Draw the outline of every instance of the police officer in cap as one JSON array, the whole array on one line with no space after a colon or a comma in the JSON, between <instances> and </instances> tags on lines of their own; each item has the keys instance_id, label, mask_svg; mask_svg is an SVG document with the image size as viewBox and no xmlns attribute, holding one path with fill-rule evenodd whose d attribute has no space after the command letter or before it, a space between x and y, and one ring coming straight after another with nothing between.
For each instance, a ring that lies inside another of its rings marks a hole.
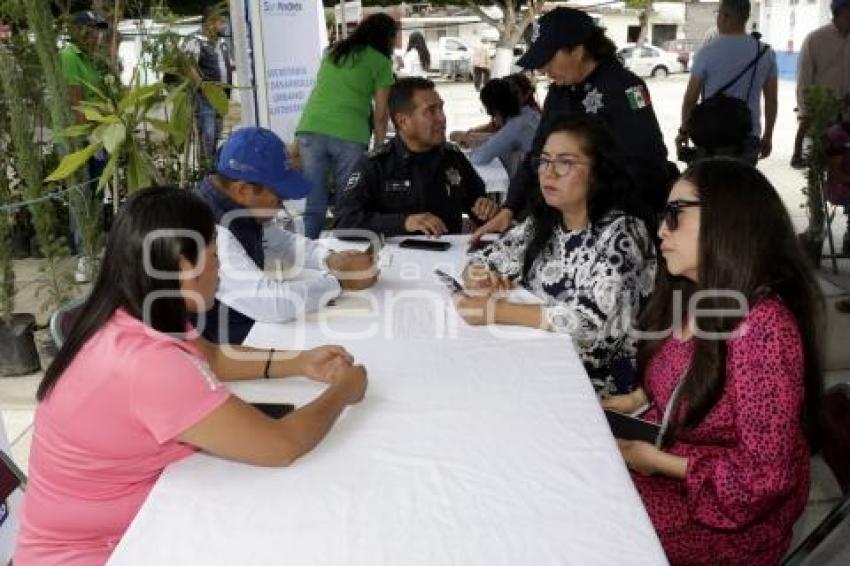
<instances>
[{"instance_id":1,"label":"police officer in cap","mask_svg":"<svg viewBox=\"0 0 850 566\"><path fill-rule=\"evenodd\" d=\"M516 214L523 210L529 191L537 188L536 174L529 165L531 157L539 152L543 142L542 138L554 117L567 113L577 113L596 116L609 128L621 145L639 198L648 207L658 212L663 206L672 180L667 160L667 152L646 84L617 60L615 45L584 11L559 7L542 16L535 25L530 50L517 61L520 66L545 72L552 81L546 99L533 147L512 180L504 206L493 219L477 230L473 240L488 232L500 232L509 228Z\"/></svg>"},{"instance_id":2,"label":"police officer in cap","mask_svg":"<svg viewBox=\"0 0 850 566\"><path fill-rule=\"evenodd\" d=\"M485 196L484 184L460 149L445 140L446 121L442 100L430 80L413 77L398 80L390 89L388 104L390 115L398 135L366 156L355 169L337 202L338 228L370 230L387 236L420 233L434 236L462 232L462 213L467 212L474 221L483 222L491 219L498 210L498 205Z\"/></svg>"}]
</instances>

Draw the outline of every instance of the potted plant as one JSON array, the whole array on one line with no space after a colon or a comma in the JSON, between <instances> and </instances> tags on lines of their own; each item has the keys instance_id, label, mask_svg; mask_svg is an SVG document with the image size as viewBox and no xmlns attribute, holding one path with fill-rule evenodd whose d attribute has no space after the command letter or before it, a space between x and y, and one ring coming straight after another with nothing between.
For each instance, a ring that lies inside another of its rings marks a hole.
<instances>
[{"instance_id":1,"label":"potted plant","mask_svg":"<svg viewBox=\"0 0 850 566\"><path fill-rule=\"evenodd\" d=\"M12 226L11 217L13 212L12 197L6 172L8 165L7 141L4 134L5 116L0 114L0 226L0 376L12 376L33 373L41 368L34 340L35 317L30 314L19 314L14 312L16 288L13 266Z\"/></svg>"},{"instance_id":2,"label":"potted plant","mask_svg":"<svg viewBox=\"0 0 850 566\"><path fill-rule=\"evenodd\" d=\"M823 197L823 184L828 160L825 133L838 114L839 100L828 90L818 85L814 85L806 89L805 99L806 113L810 120L807 134L811 142L806 153L807 166L806 173L806 185L801 189L806 198L805 206L807 210L808 226L804 232L798 235L798 239L815 266L819 265L827 228L825 203Z\"/></svg>"}]
</instances>

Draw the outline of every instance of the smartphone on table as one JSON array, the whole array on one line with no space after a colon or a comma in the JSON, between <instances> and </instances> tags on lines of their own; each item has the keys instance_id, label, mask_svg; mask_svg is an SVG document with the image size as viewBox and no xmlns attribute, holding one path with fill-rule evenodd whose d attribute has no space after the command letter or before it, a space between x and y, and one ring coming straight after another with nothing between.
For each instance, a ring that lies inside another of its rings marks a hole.
<instances>
[{"instance_id":1,"label":"smartphone on table","mask_svg":"<svg viewBox=\"0 0 850 566\"><path fill-rule=\"evenodd\" d=\"M456 279L450 275L439 269L435 269L434 273L438 280L442 283L448 288L450 292L455 293L463 293L464 289L460 282Z\"/></svg>"},{"instance_id":2,"label":"smartphone on table","mask_svg":"<svg viewBox=\"0 0 850 566\"><path fill-rule=\"evenodd\" d=\"M404 248L434 251L445 251L451 248L451 243L443 240L429 240L408 238L399 242L399 247Z\"/></svg>"}]
</instances>

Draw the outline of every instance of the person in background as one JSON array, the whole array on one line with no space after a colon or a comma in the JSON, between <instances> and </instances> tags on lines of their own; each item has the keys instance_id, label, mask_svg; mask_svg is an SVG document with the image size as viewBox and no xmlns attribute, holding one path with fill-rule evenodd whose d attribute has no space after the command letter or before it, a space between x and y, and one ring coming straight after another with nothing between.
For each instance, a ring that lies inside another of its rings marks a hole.
<instances>
[{"instance_id":1,"label":"person in background","mask_svg":"<svg viewBox=\"0 0 850 566\"><path fill-rule=\"evenodd\" d=\"M540 114L527 105L521 105L516 92L505 79L491 79L480 92L481 102L494 123L499 124L499 130L482 140L479 136L468 136L461 144L474 148L468 157L473 165L484 165L498 157L508 173L509 177L513 177L526 154L531 148L540 120Z\"/></svg>"},{"instance_id":2,"label":"person in background","mask_svg":"<svg viewBox=\"0 0 850 566\"><path fill-rule=\"evenodd\" d=\"M431 62L430 54L424 36L418 32L412 32L409 37L407 49L402 60L402 65L397 74L401 77L417 77L426 78Z\"/></svg>"},{"instance_id":3,"label":"person in background","mask_svg":"<svg viewBox=\"0 0 850 566\"><path fill-rule=\"evenodd\" d=\"M550 122L542 152L530 159L538 173L540 189L533 194L530 215L488 247L472 254L463 275L466 291L453 296L459 313L470 324L502 324L528 326L565 334L571 338L599 397L632 391L635 380L635 338L628 332L632 319L646 301L651 290L656 268L655 249L644 214L636 203L621 151L605 126L592 117L571 114ZM538 297L543 304L521 304L506 299L499 292L518 283Z\"/></svg>"},{"instance_id":4,"label":"person in background","mask_svg":"<svg viewBox=\"0 0 850 566\"><path fill-rule=\"evenodd\" d=\"M386 134L388 121L387 100L389 88L394 82L392 58L398 32L398 24L389 14L377 13L366 17L351 34L331 47L322 60L314 87L305 106L296 130L303 173L314 185L308 196L304 213L305 233L309 238L317 238L325 224L329 200L328 189L328 176L333 175L335 192L338 197L351 173L367 150L370 138L369 116L371 112L375 148L382 144Z\"/></svg>"},{"instance_id":5,"label":"person in background","mask_svg":"<svg viewBox=\"0 0 850 566\"><path fill-rule=\"evenodd\" d=\"M799 124L794 144L791 166L795 168L805 168L803 154L803 142L809 122L806 116L806 91L812 86L816 85L827 88L838 100L850 95L850 66L847 61L850 56L850 0L832 0L831 5L832 21L810 32L804 40L798 58L796 98Z\"/></svg>"},{"instance_id":6,"label":"person in background","mask_svg":"<svg viewBox=\"0 0 850 566\"><path fill-rule=\"evenodd\" d=\"M676 141L678 147L686 147L689 136L687 125L701 97L704 101L714 95L755 59L756 63L725 91L726 95L743 100L749 109L752 125L751 132L740 150L736 151L735 156L752 165L769 156L772 151L772 138L777 114L778 96L778 86L776 56L771 48L761 43L759 39L746 32L746 23L750 16L750 0L721 0L717 15L717 27L720 35L700 49L695 55L690 77L682 103L681 122ZM764 126L762 129L762 116L761 101L764 97Z\"/></svg>"},{"instance_id":7,"label":"person in background","mask_svg":"<svg viewBox=\"0 0 850 566\"><path fill-rule=\"evenodd\" d=\"M480 91L483 85L489 81L490 77L490 50L484 40L480 39L473 50L472 56L473 74L473 80L476 91Z\"/></svg>"},{"instance_id":8,"label":"person in background","mask_svg":"<svg viewBox=\"0 0 850 566\"><path fill-rule=\"evenodd\" d=\"M16 564L94 565L106 563L164 469L200 450L225 459L260 466L286 466L314 448L329 431L342 411L363 398L367 382L365 368L354 365L351 355L339 346L325 346L305 351L258 350L241 347L225 351L197 336L188 315L205 311L212 303L217 281L216 224L210 209L190 191L161 187L138 191L124 204L113 225L99 276L75 323L38 387L33 439L14 560ZM232 394L221 381L297 376L328 384L321 396L279 420L270 418Z\"/></svg>"},{"instance_id":9,"label":"person in background","mask_svg":"<svg viewBox=\"0 0 850 566\"><path fill-rule=\"evenodd\" d=\"M220 149L215 171L203 179L196 193L212 208L218 226L216 236L218 254L220 258L219 283L213 308L204 314L205 324L199 329L207 340L214 343L242 344L256 321L279 323L302 319L306 313L319 309L338 296L342 290L358 290L371 286L376 280L373 259L369 254L350 251L335 253L314 241L284 229L275 221L284 200L303 198L311 188L310 182L294 169L282 141L275 133L263 128L248 127L236 130ZM297 275L301 268L316 270L317 276L293 280L274 278L265 271L268 262L277 259L285 265L287 273Z\"/></svg>"},{"instance_id":10,"label":"person in background","mask_svg":"<svg viewBox=\"0 0 850 566\"><path fill-rule=\"evenodd\" d=\"M811 446L816 437L822 384L819 345L822 300L814 274L798 243L785 205L767 179L757 169L730 158L714 158L698 162L686 171L671 191L659 233L665 268L659 272L653 294L637 326L644 334L637 353L642 386L629 395L615 396L601 403L608 409L630 414L649 404L641 418L663 425L660 447L641 441L618 441L620 449L671 564L720 564L777 565L789 546L793 526L808 502Z\"/></svg>"},{"instance_id":11,"label":"person in background","mask_svg":"<svg viewBox=\"0 0 850 566\"><path fill-rule=\"evenodd\" d=\"M540 114L541 108L536 98L536 94L534 85L526 73L522 72L517 72L504 77L516 94L520 102L521 107L526 105Z\"/></svg>"},{"instance_id":12,"label":"person in background","mask_svg":"<svg viewBox=\"0 0 850 566\"><path fill-rule=\"evenodd\" d=\"M184 49L194 64L188 68L189 76L196 89L195 97L196 107L195 111L199 136L199 145L201 160L207 166L214 159L218 143L222 135L223 119L206 97L200 87L203 82L217 83L221 85L230 85L233 81L233 63L227 40L223 35L227 24L219 6L204 8L201 32L191 35L186 42ZM225 87L224 91L229 100L230 89Z\"/></svg>"},{"instance_id":13,"label":"person in background","mask_svg":"<svg viewBox=\"0 0 850 566\"><path fill-rule=\"evenodd\" d=\"M442 101L432 81L420 78L403 78L390 89L389 103L390 113L398 135L365 157L352 174L339 199L337 228L370 230L387 236L418 233L436 236L461 233L463 229L463 212L467 213L473 221L483 222L492 217L498 207L495 202L486 197L484 184L469 162L456 145L446 143L445 134L446 121Z\"/></svg>"},{"instance_id":14,"label":"person in background","mask_svg":"<svg viewBox=\"0 0 850 566\"><path fill-rule=\"evenodd\" d=\"M104 30L108 28L107 22L100 16L91 11L81 11L70 15L69 40L59 52L59 65L67 87L68 102L77 124L86 123L86 118L78 107L81 102L90 101L100 101L93 89L103 91L106 65L98 53L103 37ZM87 214L101 214L95 187L100 178L107 163L108 156L105 149L101 149L88 160L87 167L88 180L93 184L85 186L83 193L86 202L82 206L90 207L88 211L79 211L71 200L69 220L70 241L73 252L80 255L74 274L75 282L82 283L89 281L94 268L83 248L83 231L85 223L81 221Z\"/></svg>"},{"instance_id":15,"label":"person in background","mask_svg":"<svg viewBox=\"0 0 850 566\"><path fill-rule=\"evenodd\" d=\"M520 66L545 72L552 81L544 105L540 123L531 154L538 154L551 121L563 114L584 114L597 117L609 128L621 146L626 158L626 166L641 201L653 211L662 207L671 182L667 159L667 152L646 84L617 60L615 45L586 12L572 8L558 7L541 16L536 27L536 38L529 49L517 62ZM520 166L512 179L504 205L495 217L476 231L474 241L486 233L505 231L510 227L515 216L523 212L529 195L536 191L537 176L527 158Z\"/></svg>"}]
</instances>

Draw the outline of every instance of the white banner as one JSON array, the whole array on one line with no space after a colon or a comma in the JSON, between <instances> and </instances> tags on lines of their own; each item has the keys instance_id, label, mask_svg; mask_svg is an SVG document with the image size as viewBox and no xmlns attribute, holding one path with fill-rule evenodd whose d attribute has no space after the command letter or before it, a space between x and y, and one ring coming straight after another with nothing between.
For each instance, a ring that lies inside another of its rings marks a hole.
<instances>
[{"instance_id":1,"label":"white banner","mask_svg":"<svg viewBox=\"0 0 850 566\"><path fill-rule=\"evenodd\" d=\"M254 75L255 79L258 125L270 128L288 143L292 142L297 124L314 84L323 51L327 44L327 32L322 4L317 0L262 0L251 3L249 16L252 33Z\"/></svg>"}]
</instances>

